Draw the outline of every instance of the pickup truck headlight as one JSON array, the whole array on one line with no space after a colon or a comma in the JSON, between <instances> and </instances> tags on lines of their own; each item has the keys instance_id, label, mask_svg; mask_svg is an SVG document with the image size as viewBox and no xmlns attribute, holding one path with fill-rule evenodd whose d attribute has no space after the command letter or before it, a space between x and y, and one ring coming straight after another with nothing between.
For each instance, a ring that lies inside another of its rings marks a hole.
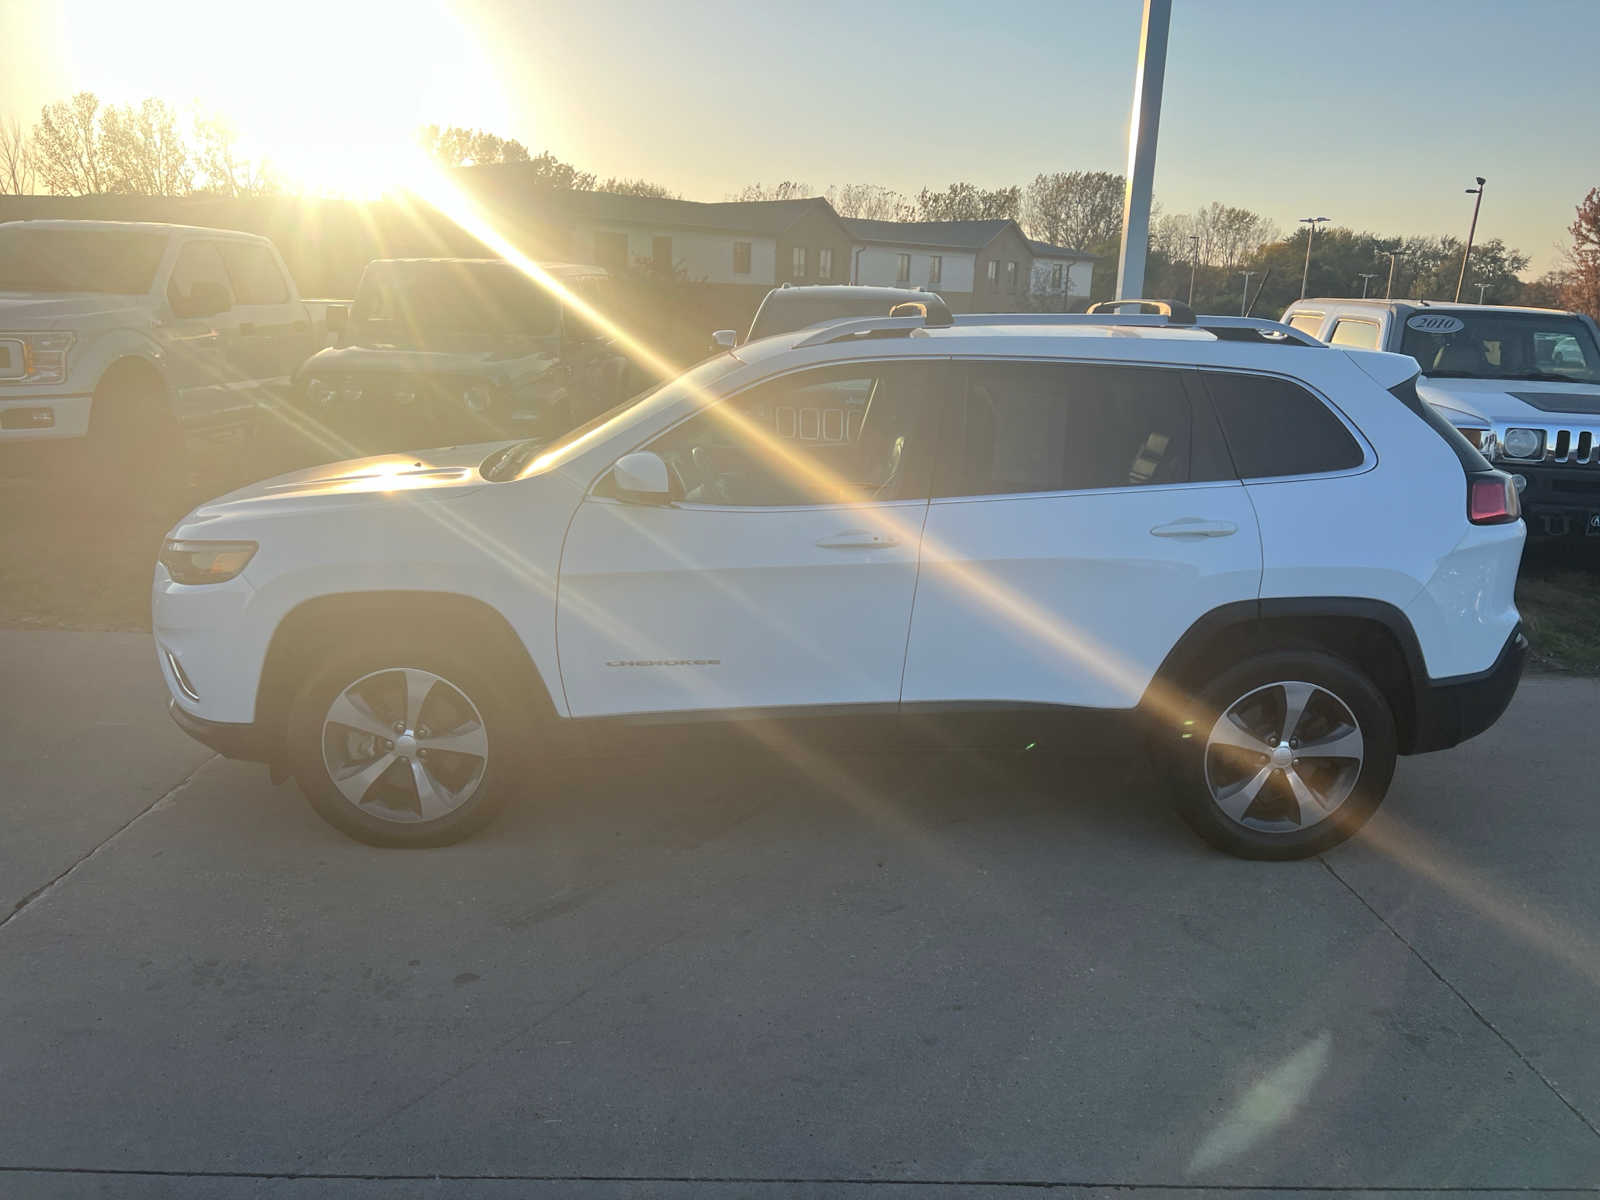
<instances>
[{"instance_id":1,"label":"pickup truck headlight","mask_svg":"<svg viewBox=\"0 0 1600 1200\"><path fill-rule=\"evenodd\" d=\"M320 407L325 407L333 401L337 393L337 389L334 383L318 377L309 377L305 385L305 393L309 402Z\"/></svg>"},{"instance_id":2,"label":"pickup truck headlight","mask_svg":"<svg viewBox=\"0 0 1600 1200\"><path fill-rule=\"evenodd\" d=\"M225 541L166 539L158 558L176 583L187 585L199 585L225 582L234 578L243 570L259 547L254 541Z\"/></svg>"},{"instance_id":3,"label":"pickup truck headlight","mask_svg":"<svg viewBox=\"0 0 1600 1200\"><path fill-rule=\"evenodd\" d=\"M1500 444L1505 457L1515 459L1535 459L1543 455L1545 436L1543 431L1530 428L1508 428Z\"/></svg>"},{"instance_id":4,"label":"pickup truck headlight","mask_svg":"<svg viewBox=\"0 0 1600 1200\"><path fill-rule=\"evenodd\" d=\"M0 383L15 384L39 384L62 383L67 379L67 354L76 337L71 332L34 332L8 333L0 332L0 342L11 344L3 361L7 369L0 373Z\"/></svg>"}]
</instances>

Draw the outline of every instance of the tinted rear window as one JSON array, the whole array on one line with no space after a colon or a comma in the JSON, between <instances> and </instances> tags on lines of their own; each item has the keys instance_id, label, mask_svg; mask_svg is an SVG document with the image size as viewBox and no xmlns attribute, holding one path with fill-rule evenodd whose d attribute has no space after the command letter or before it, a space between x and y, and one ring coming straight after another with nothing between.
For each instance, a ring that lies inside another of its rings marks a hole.
<instances>
[{"instance_id":1,"label":"tinted rear window","mask_svg":"<svg viewBox=\"0 0 1600 1200\"><path fill-rule=\"evenodd\" d=\"M1351 469L1360 465L1364 457L1360 445L1324 403L1304 388L1288 380L1266 376L1207 372L1203 373L1240 478L1249 479L1313 474Z\"/></svg>"}]
</instances>

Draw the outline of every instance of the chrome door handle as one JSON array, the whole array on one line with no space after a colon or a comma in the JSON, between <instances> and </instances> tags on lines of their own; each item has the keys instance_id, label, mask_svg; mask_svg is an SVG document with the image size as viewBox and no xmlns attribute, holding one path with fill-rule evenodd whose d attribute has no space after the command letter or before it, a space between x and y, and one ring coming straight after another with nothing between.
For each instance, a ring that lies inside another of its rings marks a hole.
<instances>
[{"instance_id":1,"label":"chrome door handle","mask_svg":"<svg viewBox=\"0 0 1600 1200\"><path fill-rule=\"evenodd\" d=\"M817 547L832 549L865 549L891 547L898 544L899 539L892 535L862 530L849 530L820 539L816 543Z\"/></svg>"},{"instance_id":2,"label":"chrome door handle","mask_svg":"<svg viewBox=\"0 0 1600 1200\"><path fill-rule=\"evenodd\" d=\"M1153 536L1173 538L1209 538L1230 536L1237 532L1238 527L1235 523L1227 521L1207 520L1196 518L1185 518L1153 527L1150 532Z\"/></svg>"}]
</instances>

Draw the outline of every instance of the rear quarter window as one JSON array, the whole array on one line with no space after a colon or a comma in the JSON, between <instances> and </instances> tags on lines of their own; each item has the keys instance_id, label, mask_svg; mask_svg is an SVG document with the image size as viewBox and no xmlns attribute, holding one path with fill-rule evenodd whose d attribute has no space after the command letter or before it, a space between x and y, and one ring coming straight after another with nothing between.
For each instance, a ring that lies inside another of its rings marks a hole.
<instances>
[{"instance_id":1,"label":"rear quarter window","mask_svg":"<svg viewBox=\"0 0 1600 1200\"><path fill-rule=\"evenodd\" d=\"M1298 331L1314 337L1318 336L1326 315L1320 312L1305 311L1290 315L1286 320L1287 324Z\"/></svg>"},{"instance_id":2,"label":"rear quarter window","mask_svg":"<svg viewBox=\"0 0 1600 1200\"><path fill-rule=\"evenodd\" d=\"M1360 466L1365 456L1359 443L1325 403L1299 384L1277 377L1217 372L1202 372L1239 477L1246 479L1297 476L1349 470Z\"/></svg>"}]
</instances>

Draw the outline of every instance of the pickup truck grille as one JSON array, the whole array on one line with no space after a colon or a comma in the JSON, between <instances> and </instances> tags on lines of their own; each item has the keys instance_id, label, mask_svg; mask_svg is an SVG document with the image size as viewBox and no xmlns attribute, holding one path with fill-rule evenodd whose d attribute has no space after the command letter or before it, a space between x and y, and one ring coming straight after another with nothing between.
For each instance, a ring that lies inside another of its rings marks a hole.
<instances>
[{"instance_id":1,"label":"pickup truck grille","mask_svg":"<svg viewBox=\"0 0 1600 1200\"><path fill-rule=\"evenodd\" d=\"M1545 463L1567 465L1600 465L1600 437L1590 430L1577 430L1561 428L1548 428L1546 432L1546 448L1544 458Z\"/></svg>"}]
</instances>

